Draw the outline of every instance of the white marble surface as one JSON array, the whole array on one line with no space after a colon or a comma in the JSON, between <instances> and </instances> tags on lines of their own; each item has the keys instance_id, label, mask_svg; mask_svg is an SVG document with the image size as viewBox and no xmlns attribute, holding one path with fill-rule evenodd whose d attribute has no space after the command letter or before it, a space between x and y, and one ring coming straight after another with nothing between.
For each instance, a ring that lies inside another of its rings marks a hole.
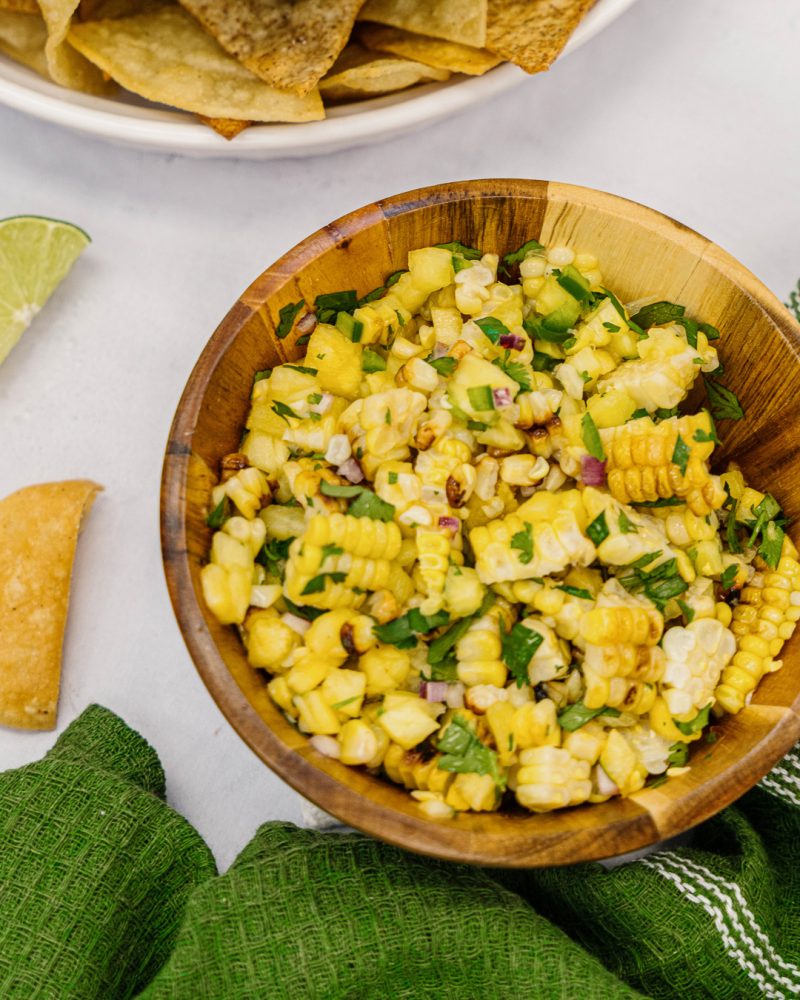
<instances>
[{"instance_id":1,"label":"white marble surface","mask_svg":"<svg viewBox=\"0 0 800 1000\"><path fill-rule=\"evenodd\" d=\"M267 770L235 734L211 700L192 665L171 612L161 568L158 532L158 489L163 449L175 404L201 347L237 295L267 264L320 225L377 197L440 181L498 175L552 178L613 191L662 210L719 242L785 299L800 274L800 143L798 139L800 8L796 0L766 0L755 10L750 0L643 0L597 39L547 73L486 105L412 136L324 158L278 162L200 161L114 149L0 108L0 217L31 212L72 220L91 233L93 244L0 371L0 496L31 482L91 476L107 487L89 518L78 552L64 664L59 730L94 700L118 712L156 745L167 772L169 801L203 833L224 869L262 821L272 818L301 821L301 799ZM0 730L0 768L19 765L43 755L55 736Z\"/></svg>"}]
</instances>

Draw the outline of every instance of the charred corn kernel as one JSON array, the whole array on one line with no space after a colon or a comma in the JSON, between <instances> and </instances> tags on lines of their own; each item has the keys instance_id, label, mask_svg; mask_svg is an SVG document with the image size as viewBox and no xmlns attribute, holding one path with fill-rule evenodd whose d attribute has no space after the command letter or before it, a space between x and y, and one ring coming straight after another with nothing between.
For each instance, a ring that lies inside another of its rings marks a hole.
<instances>
[{"instance_id":1,"label":"charred corn kernel","mask_svg":"<svg viewBox=\"0 0 800 1000\"><path fill-rule=\"evenodd\" d=\"M699 431L711 438L710 416L704 411L699 414L665 420L656 425L647 420L639 420L600 432L606 456L608 489L616 499L623 502L640 503L675 497L682 498L693 513L704 516L722 505L726 495L717 482L710 474L706 462L713 449L713 442L697 441L695 435ZM686 449L684 472L673 459L679 436Z\"/></svg>"},{"instance_id":2,"label":"charred corn kernel","mask_svg":"<svg viewBox=\"0 0 800 1000\"><path fill-rule=\"evenodd\" d=\"M435 368L419 357L414 357L405 364L401 370L406 382L411 388L420 392L430 393L437 388L439 376Z\"/></svg>"},{"instance_id":3,"label":"charred corn kernel","mask_svg":"<svg viewBox=\"0 0 800 1000\"><path fill-rule=\"evenodd\" d=\"M344 723L338 735L340 747L340 754L339 758L344 764L353 765L366 765L374 758L378 750L378 740L371 726L361 719L354 718Z\"/></svg>"},{"instance_id":4,"label":"charred corn kernel","mask_svg":"<svg viewBox=\"0 0 800 1000\"><path fill-rule=\"evenodd\" d=\"M415 696L400 699L396 694L386 696L384 700L384 712L377 719L377 723L387 734L391 740L407 750L417 745L439 728L439 724L431 714L431 710L437 707Z\"/></svg>"},{"instance_id":5,"label":"charred corn kernel","mask_svg":"<svg viewBox=\"0 0 800 1000\"><path fill-rule=\"evenodd\" d=\"M574 758L567 750L553 746L540 746L521 751L520 766L517 774L515 796L521 805L535 812L542 812L579 804L586 801L591 793L590 766L587 761Z\"/></svg>"},{"instance_id":6,"label":"charred corn kernel","mask_svg":"<svg viewBox=\"0 0 800 1000\"><path fill-rule=\"evenodd\" d=\"M276 676L267 685L268 692L275 703L287 714L294 718L298 717L298 711L294 703L294 694L289 687L285 676Z\"/></svg>"},{"instance_id":7,"label":"charred corn kernel","mask_svg":"<svg viewBox=\"0 0 800 1000\"><path fill-rule=\"evenodd\" d=\"M273 672L281 672L288 667L291 654L299 647L301 640L299 635L282 621L274 609L252 611L245 620L243 635L249 661L252 666L267 669Z\"/></svg>"},{"instance_id":8,"label":"charred corn kernel","mask_svg":"<svg viewBox=\"0 0 800 1000\"><path fill-rule=\"evenodd\" d=\"M305 635L304 643L309 653L342 663L346 660L351 651L344 646L342 639L342 630L344 626L353 622L362 617L348 608L340 608L328 612L321 615L313 621Z\"/></svg>"},{"instance_id":9,"label":"charred corn kernel","mask_svg":"<svg viewBox=\"0 0 800 1000\"><path fill-rule=\"evenodd\" d=\"M238 624L244 620L250 602L252 567L246 568L234 566L227 569L214 563L210 563L201 569L201 584L205 602L217 619L223 624Z\"/></svg>"},{"instance_id":10,"label":"charred corn kernel","mask_svg":"<svg viewBox=\"0 0 800 1000\"><path fill-rule=\"evenodd\" d=\"M513 720L512 730L516 747L523 750L538 746L558 746L561 741L561 730L557 720L557 712L555 703L548 698L537 702L528 702L517 708Z\"/></svg>"},{"instance_id":11,"label":"charred corn kernel","mask_svg":"<svg viewBox=\"0 0 800 1000\"><path fill-rule=\"evenodd\" d=\"M395 743L390 743L383 760L384 768L393 781L411 789L442 793L446 791L453 779L453 774L438 768L438 762L441 758L440 753L427 758L414 749L408 750Z\"/></svg>"},{"instance_id":12,"label":"charred corn kernel","mask_svg":"<svg viewBox=\"0 0 800 1000\"><path fill-rule=\"evenodd\" d=\"M339 513L335 513L329 516L316 515L309 521L303 539L312 546L321 547L328 545L334 545L342 548L353 556L369 559L379 559L391 561L397 558L401 547L402 539L399 529L393 522L383 522L364 517L359 518Z\"/></svg>"},{"instance_id":13,"label":"charred corn kernel","mask_svg":"<svg viewBox=\"0 0 800 1000\"><path fill-rule=\"evenodd\" d=\"M544 576L563 571L569 565L588 565L595 557L595 546L581 531L586 517L578 491L569 491L559 494L549 494L541 490L509 517L470 530L470 540L475 558L475 565L481 581L486 584ZM577 495L577 499L570 498L570 493Z\"/></svg>"},{"instance_id":14,"label":"charred corn kernel","mask_svg":"<svg viewBox=\"0 0 800 1000\"><path fill-rule=\"evenodd\" d=\"M321 691L316 689L303 694L296 694L293 700L299 715L298 725L302 731L318 735L336 735L341 728L335 711L327 704Z\"/></svg>"},{"instance_id":15,"label":"charred corn kernel","mask_svg":"<svg viewBox=\"0 0 800 1000\"><path fill-rule=\"evenodd\" d=\"M378 645L361 656L359 660L359 668L366 676L366 692L367 696L384 694L397 688L403 684L407 677L411 668L411 661L408 653L395 647Z\"/></svg>"},{"instance_id":16,"label":"charred corn kernel","mask_svg":"<svg viewBox=\"0 0 800 1000\"><path fill-rule=\"evenodd\" d=\"M366 687L366 676L358 670L338 669L334 668L329 671L322 683L322 693L327 702L337 711L349 717L355 717L360 714Z\"/></svg>"},{"instance_id":17,"label":"charred corn kernel","mask_svg":"<svg viewBox=\"0 0 800 1000\"><path fill-rule=\"evenodd\" d=\"M608 734L605 745L601 753L599 762L608 776L618 788L621 795L626 796L642 788L647 777L647 772L628 743L618 730L611 730Z\"/></svg>"},{"instance_id":18,"label":"charred corn kernel","mask_svg":"<svg viewBox=\"0 0 800 1000\"><path fill-rule=\"evenodd\" d=\"M482 775L474 773L461 773L456 775L445 796L445 802L457 811L492 811L498 808L500 801L500 792L491 775Z\"/></svg>"},{"instance_id":19,"label":"charred corn kernel","mask_svg":"<svg viewBox=\"0 0 800 1000\"><path fill-rule=\"evenodd\" d=\"M269 501L271 495L269 486L263 473L258 469L251 467L240 472L225 482L225 492L243 516L248 519L254 518L262 505L263 501Z\"/></svg>"}]
</instances>

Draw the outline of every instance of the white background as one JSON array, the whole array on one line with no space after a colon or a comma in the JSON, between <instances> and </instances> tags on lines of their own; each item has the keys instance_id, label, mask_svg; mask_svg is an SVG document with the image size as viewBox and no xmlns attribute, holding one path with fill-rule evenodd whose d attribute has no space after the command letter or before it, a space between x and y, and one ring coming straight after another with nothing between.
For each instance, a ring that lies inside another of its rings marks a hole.
<instances>
[{"instance_id":1,"label":"white background","mask_svg":"<svg viewBox=\"0 0 800 1000\"><path fill-rule=\"evenodd\" d=\"M441 181L494 176L535 177L582 184L620 194L661 210L719 242L785 300L800 275L800 71L800 3L785 0L642 0L610 28L550 71L480 107L405 138L326 157L282 162L201 161L115 149L0 108L0 217L31 213L69 219L89 231L94 242L0 371L0 497L29 483L75 477L94 478L106 487L87 521L77 557L64 663L59 732L93 700L114 709L156 746L167 772L169 801L201 831L224 870L264 819L301 820L301 799L269 771L239 739L211 700L192 666L170 608L161 566L158 530L159 482L163 450L175 405L200 349L241 290L280 254L325 223L378 197ZM37 759L53 744L53 733L29 734L0 728L0 769Z\"/></svg>"}]
</instances>

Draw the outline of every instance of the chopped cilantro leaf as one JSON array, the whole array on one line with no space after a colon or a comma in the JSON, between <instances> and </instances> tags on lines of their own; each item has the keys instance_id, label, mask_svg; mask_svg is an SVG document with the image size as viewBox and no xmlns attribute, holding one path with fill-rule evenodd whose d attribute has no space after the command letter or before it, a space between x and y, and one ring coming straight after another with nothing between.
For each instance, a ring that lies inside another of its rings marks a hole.
<instances>
[{"instance_id":1,"label":"chopped cilantro leaf","mask_svg":"<svg viewBox=\"0 0 800 1000\"><path fill-rule=\"evenodd\" d=\"M688 462L691 454L690 449L683 440L680 434L678 433L671 460L673 463L677 465L682 476L685 476Z\"/></svg>"},{"instance_id":2,"label":"chopped cilantro leaf","mask_svg":"<svg viewBox=\"0 0 800 1000\"><path fill-rule=\"evenodd\" d=\"M674 720L676 727L685 735L692 735L702 730L708 724L711 706L709 702L690 722L682 722Z\"/></svg>"},{"instance_id":3,"label":"chopped cilantro leaf","mask_svg":"<svg viewBox=\"0 0 800 1000\"><path fill-rule=\"evenodd\" d=\"M695 615L694 611L687 603L678 598L677 603L686 620L687 624L691 623Z\"/></svg>"},{"instance_id":4,"label":"chopped cilantro leaf","mask_svg":"<svg viewBox=\"0 0 800 1000\"><path fill-rule=\"evenodd\" d=\"M427 661L432 667L444 662L460 638L466 633L473 622L486 614L495 601L495 593L489 589L486 593L480 609L472 615L462 619L455 623L444 633L429 643Z\"/></svg>"},{"instance_id":5,"label":"chopped cilantro leaf","mask_svg":"<svg viewBox=\"0 0 800 1000\"><path fill-rule=\"evenodd\" d=\"M511 538L510 547L519 551L519 561L523 564L529 564L533 558L533 546L532 525L526 522L524 530L515 533Z\"/></svg>"},{"instance_id":6,"label":"chopped cilantro leaf","mask_svg":"<svg viewBox=\"0 0 800 1000\"><path fill-rule=\"evenodd\" d=\"M392 424L392 415L390 409L387 408L385 412L384 418L384 422L387 426Z\"/></svg>"},{"instance_id":7,"label":"chopped cilantro leaf","mask_svg":"<svg viewBox=\"0 0 800 1000\"><path fill-rule=\"evenodd\" d=\"M228 512L229 500L226 494L208 515L206 519L206 524L211 528L215 530L221 528L229 516Z\"/></svg>"},{"instance_id":8,"label":"chopped cilantro leaf","mask_svg":"<svg viewBox=\"0 0 800 1000\"><path fill-rule=\"evenodd\" d=\"M301 596L311 595L324 592L326 585L326 581L329 580L333 583L343 583L346 578L347 574L343 572L333 572L320 574L310 579L306 584L301 592Z\"/></svg>"},{"instance_id":9,"label":"chopped cilantro leaf","mask_svg":"<svg viewBox=\"0 0 800 1000\"><path fill-rule=\"evenodd\" d=\"M303 419L293 410L289 406L278 400L276 400L271 407L272 411L282 418L288 423L288 418L291 417L299 420Z\"/></svg>"},{"instance_id":10,"label":"chopped cilantro leaf","mask_svg":"<svg viewBox=\"0 0 800 1000\"><path fill-rule=\"evenodd\" d=\"M491 776L498 787L505 787L506 780L500 771L496 752L485 746L477 737L467 722L460 716L455 716L443 735L437 743L437 749L443 755L438 759L437 767L442 770L457 773L474 773Z\"/></svg>"},{"instance_id":11,"label":"chopped cilantro leaf","mask_svg":"<svg viewBox=\"0 0 800 1000\"><path fill-rule=\"evenodd\" d=\"M597 547L609 536L609 530L607 524L605 512L601 512L588 526L586 530L586 534Z\"/></svg>"},{"instance_id":12,"label":"chopped cilantro leaf","mask_svg":"<svg viewBox=\"0 0 800 1000\"><path fill-rule=\"evenodd\" d=\"M528 671L528 665L545 638L537 631L528 627L521 623L516 623L508 634L504 635L502 644L503 660L516 681L517 686L521 687L529 682Z\"/></svg>"},{"instance_id":13,"label":"chopped cilantro leaf","mask_svg":"<svg viewBox=\"0 0 800 1000\"><path fill-rule=\"evenodd\" d=\"M272 373L272 369L263 369L265 370L260 370L255 373L253 379L253 383L255 383L262 380L269 379Z\"/></svg>"},{"instance_id":14,"label":"chopped cilantro leaf","mask_svg":"<svg viewBox=\"0 0 800 1000\"><path fill-rule=\"evenodd\" d=\"M781 556L784 539L784 531L774 520L767 523L762 535L762 542L758 549L758 553L773 570L777 568Z\"/></svg>"},{"instance_id":15,"label":"chopped cilantro leaf","mask_svg":"<svg viewBox=\"0 0 800 1000\"><path fill-rule=\"evenodd\" d=\"M559 364L563 361L563 358L556 357L541 351L535 350L532 363L533 371L544 372L550 372Z\"/></svg>"},{"instance_id":16,"label":"chopped cilantro leaf","mask_svg":"<svg viewBox=\"0 0 800 1000\"><path fill-rule=\"evenodd\" d=\"M607 715L611 717L619 717L620 713L618 709L605 706L594 709L587 708L583 702L579 701L558 712L558 721L561 728L568 732L574 732L593 719L601 715Z\"/></svg>"},{"instance_id":17,"label":"chopped cilantro leaf","mask_svg":"<svg viewBox=\"0 0 800 1000\"><path fill-rule=\"evenodd\" d=\"M398 473L394 471L389 471L387 475L387 480L389 485L393 485L397 484L398 480Z\"/></svg>"},{"instance_id":18,"label":"chopped cilantro leaf","mask_svg":"<svg viewBox=\"0 0 800 1000\"><path fill-rule=\"evenodd\" d=\"M608 322L604 322L603 327L610 332L617 332L622 328L618 325Z\"/></svg>"},{"instance_id":19,"label":"chopped cilantro leaf","mask_svg":"<svg viewBox=\"0 0 800 1000\"><path fill-rule=\"evenodd\" d=\"M386 522L392 521L395 513L395 507L381 499L370 490L362 489L361 493L350 505L347 512L350 516L359 517L365 517Z\"/></svg>"},{"instance_id":20,"label":"chopped cilantro leaf","mask_svg":"<svg viewBox=\"0 0 800 1000\"><path fill-rule=\"evenodd\" d=\"M684 306L665 301L659 301L645 306L630 319L644 330L676 321L685 314Z\"/></svg>"},{"instance_id":21,"label":"chopped cilantro leaf","mask_svg":"<svg viewBox=\"0 0 800 1000\"><path fill-rule=\"evenodd\" d=\"M288 558L289 548L295 538L290 538L283 540L273 538L263 544L254 561L265 567L269 573L281 579L283 578L283 565Z\"/></svg>"},{"instance_id":22,"label":"chopped cilantro leaf","mask_svg":"<svg viewBox=\"0 0 800 1000\"><path fill-rule=\"evenodd\" d=\"M319 323L324 323L328 324L335 321L338 312L351 313L358 307L358 299L355 290L348 290L323 294L316 297L314 309Z\"/></svg>"},{"instance_id":23,"label":"chopped cilantro leaf","mask_svg":"<svg viewBox=\"0 0 800 1000\"><path fill-rule=\"evenodd\" d=\"M729 591L733 586L738 572L738 568L736 564L731 564L725 568L721 575L720 582L723 591Z\"/></svg>"},{"instance_id":24,"label":"chopped cilantro leaf","mask_svg":"<svg viewBox=\"0 0 800 1000\"><path fill-rule=\"evenodd\" d=\"M374 289L358 300L357 306L361 307L379 299L386 293L386 286L379 286Z\"/></svg>"},{"instance_id":25,"label":"chopped cilantro leaf","mask_svg":"<svg viewBox=\"0 0 800 1000\"><path fill-rule=\"evenodd\" d=\"M710 408L714 420L726 419L737 420L744 418L744 411L735 393L717 381L705 376L704 380Z\"/></svg>"},{"instance_id":26,"label":"chopped cilantro leaf","mask_svg":"<svg viewBox=\"0 0 800 1000\"><path fill-rule=\"evenodd\" d=\"M531 377L526 367L522 362L509 360L507 356L503 359L497 358L492 362L503 371L520 386L521 391L526 392L531 391Z\"/></svg>"},{"instance_id":27,"label":"chopped cilantro leaf","mask_svg":"<svg viewBox=\"0 0 800 1000\"><path fill-rule=\"evenodd\" d=\"M618 518L618 525L619 529L622 534L633 533L638 533L638 529L622 510Z\"/></svg>"},{"instance_id":28,"label":"chopped cilantro leaf","mask_svg":"<svg viewBox=\"0 0 800 1000\"><path fill-rule=\"evenodd\" d=\"M435 247L447 250L455 254L459 254L467 260L479 260L483 255L481 250L467 246L458 241L453 241L449 243L436 244Z\"/></svg>"},{"instance_id":29,"label":"chopped cilantro leaf","mask_svg":"<svg viewBox=\"0 0 800 1000\"><path fill-rule=\"evenodd\" d=\"M591 593L587 590L582 588L578 588L566 584L562 585L559 585L555 588L573 596L587 600L593 600Z\"/></svg>"},{"instance_id":30,"label":"chopped cilantro leaf","mask_svg":"<svg viewBox=\"0 0 800 1000\"><path fill-rule=\"evenodd\" d=\"M295 303L290 303L282 307L279 311L279 322L276 331L276 335L279 339L283 339L287 337L293 328L296 317L300 310L305 305L305 300L302 299Z\"/></svg>"},{"instance_id":31,"label":"chopped cilantro leaf","mask_svg":"<svg viewBox=\"0 0 800 1000\"><path fill-rule=\"evenodd\" d=\"M630 420L634 420L649 416L649 412L644 408L637 408L631 415L628 419Z\"/></svg>"},{"instance_id":32,"label":"chopped cilantro leaf","mask_svg":"<svg viewBox=\"0 0 800 1000\"><path fill-rule=\"evenodd\" d=\"M488 316L475 320L476 324L492 343L498 343L500 337L510 335L510 331L507 326L498 319L492 316Z\"/></svg>"},{"instance_id":33,"label":"chopped cilantro leaf","mask_svg":"<svg viewBox=\"0 0 800 1000\"><path fill-rule=\"evenodd\" d=\"M420 634L426 634L441 626L449 624L449 614L444 611L440 611L431 616L426 616L421 613L418 608L414 608L404 615L385 624L373 626L373 632L380 642L397 646L412 640L411 646L416 645L415 635Z\"/></svg>"},{"instance_id":34,"label":"chopped cilantro leaf","mask_svg":"<svg viewBox=\"0 0 800 1000\"><path fill-rule=\"evenodd\" d=\"M322 549L320 564L321 565L330 557L343 554L344 549L337 545L332 543L330 543L323 546Z\"/></svg>"},{"instance_id":35,"label":"chopped cilantro leaf","mask_svg":"<svg viewBox=\"0 0 800 1000\"><path fill-rule=\"evenodd\" d=\"M527 241L515 251L506 254L502 259L503 270L505 271L508 277L512 276L512 269L517 268L525 259L530 254L541 255L545 249L537 240L532 239Z\"/></svg>"},{"instance_id":36,"label":"chopped cilantro leaf","mask_svg":"<svg viewBox=\"0 0 800 1000\"><path fill-rule=\"evenodd\" d=\"M449 357L445 356L440 358L430 358L426 359L427 363L431 365L438 373L444 377L448 377L453 374L458 363L457 359L453 357Z\"/></svg>"},{"instance_id":37,"label":"chopped cilantro leaf","mask_svg":"<svg viewBox=\"0 0 800 1000\"><path fill-rule=\"evenodd\" d=\"M587 410L584 414L582 420L582 430L583 440L589 454L600 461L605 461L605 455L600 436L590 412Z\"/></svg>"},{"instance_id":38,"label":"chopped cilantro leaf","mask_svg":"<svg viewBox=\"0 0 800 1000\"><path fill-rule=\"evenodd\" d=\"M670 747L670 751L667 760L667 765L679 767L683 766L688 762L689 756L689 748L686 743L676 742Z\"/></svg>"},{"instance_id":39,"label":"chopped cilantro leaf","mask_svg":"<svg viewBox=\"0 0 800 1000\"><path fill-rule=\"evenodd\" d=\"M304 366L286 363L284 367L298 372L302 374L306 374L312 376L316 376L318 373L318 369Z\"/></svg>"}]
</instances>

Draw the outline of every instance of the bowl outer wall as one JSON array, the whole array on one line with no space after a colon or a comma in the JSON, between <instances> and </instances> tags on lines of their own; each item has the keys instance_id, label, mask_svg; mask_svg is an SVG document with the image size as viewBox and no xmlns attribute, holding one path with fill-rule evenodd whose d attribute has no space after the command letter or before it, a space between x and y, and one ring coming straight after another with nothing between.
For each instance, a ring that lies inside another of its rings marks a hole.
<instances>
[{"instance_id":1,"label":"bowl outer wall","mask_svg":"<svg viewBox=\"0 0 800 1000\"><path fill-rule=\"evenodd\" d=\"M695 753L690 774L626 799L537 816L525 813L467 814L440 824L425 819L405 790L319 755L269 700L263 675L248 666L235 630L220 626L203 607L198 574L211 536L202 519L219 457L236 448L249 405L248 388L255 370L302 354L274 337L281 305L355 283L361 295L403 264L408 249L454 239L491 248L511 248L534 236L598 251L608 283L628 300L653 291L686 303L690 312L723 327L723 352L730 369L726 380L744 399L749 418L724 428L727 454L740 461L751 480L774 491L791 517L800 513L800 456L797 403L800 394L800 331L774 296L743 266L702 236L661 214L621 198L581 187L534 180L480 180L428 187L377 202L342 217L306 239L257 278L228 313L202 353L179 404L169 439L162 483L162 543L168 587L178 621L195 664L217 704L248 745L293 788L347 824L402 847L438 857L486 865L525 867L578 862L638 849L685 830L718 811L753 785L800 738L800 646L797 634L784 649L785 669L764 679L747 710L722 722L723 738L707 753ZM753 336L764 341L763 368L753 363Z\"/></svg>"}]
</instances>

